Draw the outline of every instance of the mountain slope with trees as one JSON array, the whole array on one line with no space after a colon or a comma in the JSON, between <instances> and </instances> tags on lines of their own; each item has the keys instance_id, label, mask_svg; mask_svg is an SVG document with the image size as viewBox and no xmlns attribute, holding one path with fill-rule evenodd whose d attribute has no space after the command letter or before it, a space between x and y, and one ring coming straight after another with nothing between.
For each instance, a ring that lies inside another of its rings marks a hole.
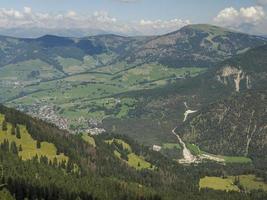
<instances>
[{"instance_id":1,"label":"mountain slope with trees","mask_svg":"<svg viewBox=\"0 0 267 200\"><path fill-rule=\"evenodd\" d=\"M96 143L96 147L84 142L81 136L74 136L58 129L51 125L30 117L17 111L1 106L0 111L5 117L7 123L25 124L32 137L39 141L48 141L53 143L57 147L59 152L64 152L69 158L68 163L57 163L48 161L48 159L35 157L29 160L22 161L15 152L11 151L9 147L2 144L0 150L0 160L3 177L1 177L1 187L6 188L0 192L12 200L10 194L19 200L26 198L31 199L64 199L68 200L77 199L138 199L142 200L177 199L221 199L222 197L228 199L260 199L267 196L265 192L250 192L250 196L237 192L233 192L229 193L205 189L199 190L198 184L200 177L204 177L207 173L204 169L209 169L209 174L224 173L231 175L243 173L247 170L256 173L255 169L250 166L245 166L242 168L234 166L222 166L212 163L198 166L186 166L180 165L157 152L152 152L146 147L142 146L125 136L105 134L95 138ZM123 161L114 155L113 151L118 150L124 153L119 144L114 145L105 143L114 137L120 141L124 141L131 146L131 151L147 160L154 165L154 169L144 169L138 170L129 166Z\"/></svg>"}]
</instances>

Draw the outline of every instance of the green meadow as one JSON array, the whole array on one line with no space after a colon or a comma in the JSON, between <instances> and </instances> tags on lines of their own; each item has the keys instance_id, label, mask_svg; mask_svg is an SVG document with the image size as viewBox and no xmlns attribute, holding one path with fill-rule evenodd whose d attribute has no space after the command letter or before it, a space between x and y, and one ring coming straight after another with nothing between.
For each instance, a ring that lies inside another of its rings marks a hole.
<instances>
[{"instance_id":1,"label":"green meadow","mask_svg":"<svg viewBox=\"0 0 267 200\"><path fill-rule=\"evenodd\" d=\"M96 147L96 144L94 138L90 136L89 135L84 133L83 135L82 133L82 139L88 143L89 144L93 146L94 147Z\"/></svg>"},{"instance_id":2,"label":"green meadow","mask_svg":"<svg viewBox=\"0 0 267 200\"><path fill-rule=\"evenodd\" d=\"M216 190L231 191L239 191L239 189L234 183L232 180L233 179L225 179L218 177L203 177L205 178L201 178L199 183L199 187L203 189L204 188L208 188Z\"/></svg>"},{"instance_id":3,"label":"green meadow","mask_svg":"<svg viewBox=\"0 0 267 200\"><path fill-rule=\"evenodd\" d=\"M128 160L123 159L119 149L115 149L114 151L114 155L125 162L131 167L135 168L136 170L147 169L154 169L154 166L153 168L152 164L145 160L146 159L142 156L139 156L135 154L132 150L131 146L127 143L124 141L120 139L115 139L115 138L111 140L106 140L105 142L110 145L115 144L115 145L118 144L122 145L123 149L123 150L127 150L127 158Z\"/></svg>"},{"instance_id":4,"label":"green meadow","mask_svg":"<svg viewBox=\"0 0 267 200\"><path fill-rule=\"evenodd\" d=\"M239 184L247 191L253 190L257 190L261 189L262 190L267 191L267 184L260 178L258 178L254 175L241 175L239 176L230 176L225 178L219 177L205 177L200 179L199 186L201 189L206 188L214 189L215 190L234 191L240 191L240 190L237 185L234 184L237 179L239 180Z\"/></svg>"},{"instance_id":5,"label":"green meadow","mask_svg":"<svg viewBox=\"0 0 267 200\"><path fill-rule=\"evenodd\" d=\"M241 164L248 164L252 163L252 160L250 158L242 156L230 156L216 155L205 152L200 149L197 145L188 143L187 145L186 143L187 148L190 150L193 155L197 156L203 154L211 155L212 156L221 159L223 159L226 164L240 163Z\"/></svg>"},{"instance_id":6,"label":"green meadow","mask_svg":"<svg viewBox=\"0 0 267 200\"><path fill-rule=\"evenodd\" d=\"M19 126L21 138L17 138L14 134L13 136L11 132L12 125L9 123L7 123L7 131L0 130L0 143L4 143L4 140L8 140L10 145L11 142L15 142L18 149L21 145L22 150L18 152L18 154L22 159L23 160L29 160L36 156L36 155L40 158L41 156L45 156L51 161L53 161L55 157L56 159L57 157L57 161L61 162L64 161L68 161L68 157L61 153L57 156L57 150L54 144L46 142L41 142L41 147L37 149L37 141L33 139L26 129L26 126L22 125L16 125ZM0 122L1 126L4 119L4 115L0 114Z\"/></svg>"}]
</instances>

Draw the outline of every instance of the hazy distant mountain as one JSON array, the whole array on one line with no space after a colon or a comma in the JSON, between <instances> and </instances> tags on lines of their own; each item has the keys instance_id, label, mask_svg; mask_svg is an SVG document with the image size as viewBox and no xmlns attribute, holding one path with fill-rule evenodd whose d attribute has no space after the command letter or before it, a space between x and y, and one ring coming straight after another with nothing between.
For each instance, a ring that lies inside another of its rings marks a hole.
<instances>
[{"instance_id":1,"label":"hazy distant mountain","mask_svg":"<svg viewBox=\"0 0 267 200\"><path fill-rule=\"evenodd\" d=\"M59 56L82 59L86 55L92 55L101 54L106 51L115 55L111 62L126 61L129 63L137 63L158 62L165 65L173 67L209 67L225 59L254 47L264 44L267 40L262 37L254 36L241 33L233 32L227 29L208 25L189 25L175 32L160 36L142 37L126 37L114 35L102 35L78 38L66 37L59 37L47 36L35 39L8 39L8 37L1 37L2 46L6 49L0 52L2 58L0 65L36 58L47 61L46 56L50 54L49 59L51 62L55 57ZM68 31L69 35L85 34L76 30ZM45 30L36 30L36 35L41 31ZM58 63L52 62L56 67ZM16 30L13 30L14 34L16 34Z\"/></svg>"},{"instance_id":2,"label":"hazy distant mountain","mask_svg":"<svg viewBox=\"0 0 267 200\"><path fill-rule=\"evenodd\" d=\"M90 29L59 29L39 28L13 28L5 29L1 28L0 31L0 35L4 35L13 37L22 38L36 38L40 37L44 35L55 35L65 37L84 37L94 35L105 34L110 33L112 32L107 32L102 30Z\"/></svg>"}]
</instances>

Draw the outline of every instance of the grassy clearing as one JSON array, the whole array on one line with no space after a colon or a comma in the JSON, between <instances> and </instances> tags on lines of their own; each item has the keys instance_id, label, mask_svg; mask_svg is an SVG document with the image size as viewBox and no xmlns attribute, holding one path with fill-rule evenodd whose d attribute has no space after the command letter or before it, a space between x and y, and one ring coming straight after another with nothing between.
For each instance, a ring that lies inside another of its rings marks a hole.
<instances>
[{"instance_id":1,"label":"grassy clearing","mask_svg":"<svg viewBox=\"0 0 267 200\"><path fill-rule=\"evenodd\" d=\"M209 155L216 158L221 159L223 159L226 164L236 163L247 164L252 163L252 161L251 159L247 157L237 156L230 156L216 155L205 152L201 150L198 146L194 144L188 144L190 143L186 144L187 148L190 150L193 155L197 156L203 154Z\"/></svg>"},{"instance_id":2,"label":"grassy clearing","mask_svg":"<svg viewBox=\"0 0 267 200\"><path fill-rule=\"evenodd\" d=\"M215 190L232 191L239 191L239 188L235 185L234 184L233 180L229 179L225 179L218 177L205 177L200 179L199 186L201 189L206 188L214 189Z\"/></svg>"},{"instance_id":3,"label":"grassy clearing","mask_svg":"<svg viewBox=\"0 0 267 200\"><path fill-rule=\"evenodd\" d=\"M199 187L202 188L208 188L216 190L235 191L240 191L238 187L235 185L234 184L235 181L238 177L240 185L247 191L254 190L262 189L261 190L267 191L267 184L263 182L263 180L259 178L258 178L254 175L241 175L237 177L235 176L230 176L225 178L217 177L207 177L207 176L201 179L200 178Z\"/></svg>"},{"instance_id":4,"label":"grassy clearing","mask_svg":"<svg viewBox=\"0 0 267 200\"><path fill-rule=\"evenodd\" d=\"M188 144L190 143L186 144L187 148L191 151L192 154L196 156L201 154L202 152L197 145L193 144Z\"/></svg>"},{"instance_id":5,"label":"grassy clearing","mask_svg":"<svg viewBox=\"0 0 267 200\"><path fill-rule=\"evenodd\" d=\"M93 146L93 147L97 147L96 146L94 138L85 133L83 134L82 135L82 139L88 143L89 144Z\"/></svg>"},{"instance_id":6,"label":"grassy clearing","mask_svg":"<svg viewBox=\"0 0 267 200\"><path fill-rule=\"evenodd\" d=\"M7 189L3 189L1 190L0 191L0 200L15 200L15 199L10 193Z\"/></svg>"},{"instance_id":7,"label":"grassy clearing","mask_svg":"<svg viewBox=\"0 0 267 200\"><path fill-rule=\"evenodd\" d=\"M242 175L238 176L239 178L240 183L244 188L246 190L256 190L261 189L265 191L267 191L267 184L263 182L264 181L260 178L258 178L254 175ZM231 176L232 177L228 177L231 178L234 182L235 178L235 177Z\"/></svg>"},{"instance_id":8,"label":"grassy clearing","mask_svg":"<svg viewBox=\"0 0 267 200\"><path fill-rule=\"evenodd\" d=\"M165 149L172 149L176 148L177 149L181 149L181 146L177 143L165 143L161 146Z\"/></svg>"},{"instance_id":9,"label":"grassy clearing","mask_svg":"<svg viewBox=\"0 0 267 200\"><path fill-rule=\"evenodd\" d=\"M111 145L115 143L120 144L122 145L123 149L128 150L129 153L127 155L128 160L126 160L122 159L121 154L119 151L120 150L114 150L114 155L125 162L130 166L136 169L136 170L147 169L154 169L153 165L145 160L144 157L136 155L136 154L132 152L132 149L130 145L124 141L120 139L115 139L115 138L111 140L106 140L105 142Z\"/></svg>"},{"instance_id":10,"label":"grassy clearing","mask_svg":"<svg viewBox=\"0 0 267 200\"><path fill-rule=\"evenodd\" d=\"M227 163L242 163L247 164L245 163L249 164L247 163L252 163L252 160L250 158L246 157L236 157L232 156L234 157L228 156L222 156L222 157L225 161Z\"/></svg>"},{"instance_id":11,"label":"grassy clearing","mask_svg":"<svg viewBox=\"0 0 267 200\"><path fill-rule=\"evenodd\" d=\"M127 151L132 152L132 149L130 145L121 139L116 139L114 138L110 140L106 140L105 142L111 145L111 144L116 143L121 144L122 145L124 149L129 150Z\"/></svg>"},{"instance_id":12,"label":"grassy clearing","mask_svg":"<svg viewBox=\"0 0 267 200\"><path fill-rule=\"evenodd\" d=\"M5 139L9 141L9 143L10 143L14 141L15 142L17 147L21 146L23 151L19 151L19 155L22 159L23 160L27 160L31 159L37 155L38 157L45 156L51 161L55 158L57 158L58 162L67 161L68 161L68 157L61 153L61 154L57 155L57 150L54 144L46 142L41 142L41 148L37 149L37 141L33 139L26 129L26 126L22 125L16 125L19 126L21 135L21 139L19 139L14 135L11 134L11 130L12 126L10 123L7 123L7 127L8 129L9 130L5 131L0 130L0 144L1 142L2 144ZM0 123L1 125L4 119L4 115L0 114Z\"/></svg>"},{"instance_id":13,"label":"grassy clearing","mask_svg":"<svg viewBox=\"0 0 267 200\"><path fill-rule=\"evenodd\" d=\"M139 170L144 169L153 169L152 165L149 162L145 161L145 159L144 158L133 153L130 153L128 156L128 162L127 162L130 166L135 168Z\"/></svg>"}]
</instances>

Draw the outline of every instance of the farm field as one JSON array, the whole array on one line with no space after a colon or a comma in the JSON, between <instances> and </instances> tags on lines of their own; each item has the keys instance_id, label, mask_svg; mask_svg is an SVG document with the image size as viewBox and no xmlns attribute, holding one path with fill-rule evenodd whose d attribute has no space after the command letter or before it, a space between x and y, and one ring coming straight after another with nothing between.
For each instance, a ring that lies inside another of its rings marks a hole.
<instances>
[{"instance_id":1,"label":"farm field","mask_svg":"<svg viewBox=\"0 0 267 200\"><path fill-rule=\"evenodd\" d=\"M50 66L42 61L36 60L19 63L13 66L24 68L28 67L29 69L25 71L25 75L11 74L14 72L7 71L13 67L1 68L9 82L22 76L21 80L17 80L20 84L20 89L12 85L4 85L0 83L0 88L3 88L4 96L2 100L7 106L14 107L22 111L56 124L61 128L66 128L71 131L82 132L88 128L93 120L98 124L104 119L108 117L115 118L127 118L130 111L135 109L136 99L130 97L124 98L117 97L118 95L127 92L160 87L182 78L195 76L205 71L207 68L186 67L188 68L169 68L156 63L144 64L126 68L124 63L117 63L111 66L107 66L97 67L97 63L93 63L99 58L87 57L82 61L75 59L58 57L58 61L63 67L64 74L56 69L54 77L49 75L54 73L46 73L50 77L42 77L42 72L40 68L49 70ZM35 71L37 72L32 72L30 66L34 64L40 66ZM29 81L25 82L24 78L29 77L29 73L34 75L37 73L36 77L32 77ZM100 60L109 58L103 55ZM59 124L64 121L64 126ZM54 121L49 121L52 117Z\"/></svg>"}]
</instances>

